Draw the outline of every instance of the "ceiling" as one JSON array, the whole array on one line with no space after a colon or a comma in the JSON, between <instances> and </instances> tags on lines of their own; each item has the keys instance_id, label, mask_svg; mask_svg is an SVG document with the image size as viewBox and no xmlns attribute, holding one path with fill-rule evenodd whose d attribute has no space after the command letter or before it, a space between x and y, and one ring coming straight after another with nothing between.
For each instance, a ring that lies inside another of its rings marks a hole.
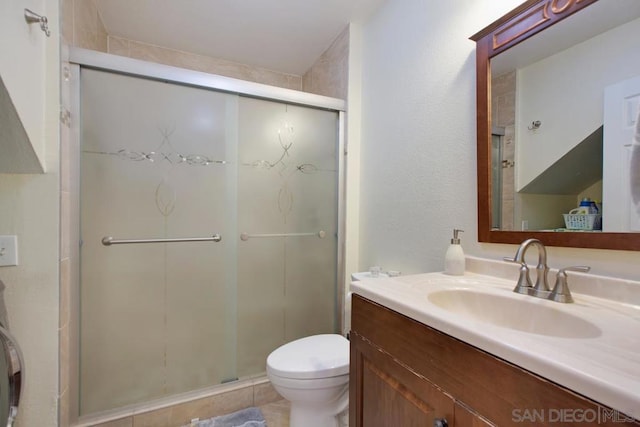
<instances>
[{"instance_id":1,"label":"ceiling","mask_svg":"<svg viewBox=\"0 0 640 427\"><path fill-rule=\"evenodd\" d=\"M296 75L303 75L346 27L349 22L366 19L386 0L154 0L97 0L98 9L108 34L147 43Z\"/></svg>"},{"instance_id":2,"label":"ceiling","mask_svg":"<svg viewBox=\"0 0 640 427\"><path fill-rule=\"evenodd\" d=\"M496 76L515 69L520 69L549 56L631 21L640 18L640 0L601 0L574 14L562 21L561 25L554 25L533 37L529 38L514 48L509 49L491 59L492 74Z\"/></svg>"}]
</instances>

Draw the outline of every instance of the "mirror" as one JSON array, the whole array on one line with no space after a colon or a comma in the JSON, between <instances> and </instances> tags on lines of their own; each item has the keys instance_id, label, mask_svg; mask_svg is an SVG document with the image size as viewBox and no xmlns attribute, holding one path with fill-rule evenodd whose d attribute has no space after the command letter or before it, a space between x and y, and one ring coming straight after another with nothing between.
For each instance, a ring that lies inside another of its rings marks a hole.
<instances>
[{"instance_id":1,"label":"mirror","mask_svg":"<svg viewBox=\"0 0 640 427\"><path fill-rule=\"evenodd\" d=\"M627 185L625 196L629 199L628 158L623 157L629 152L640 96L626 96L630 84L640 84L640 50L636 36L640 30L640 3L636 0L529 0L473 36L476 42L477 80L478 235L479 242L518 243L533 236L552 246L632 250L640 250L640 218L633 218L629 202L619 198L622 182ZM565 217L585 197L600 201L601 216L591 216L602 221L602 231L597 226L577 227ZM627 115L632 126L625 124L630 136L615 133L616 121ZM623 141L612 156L611 141Z\"/></svg>"}]
</instances>

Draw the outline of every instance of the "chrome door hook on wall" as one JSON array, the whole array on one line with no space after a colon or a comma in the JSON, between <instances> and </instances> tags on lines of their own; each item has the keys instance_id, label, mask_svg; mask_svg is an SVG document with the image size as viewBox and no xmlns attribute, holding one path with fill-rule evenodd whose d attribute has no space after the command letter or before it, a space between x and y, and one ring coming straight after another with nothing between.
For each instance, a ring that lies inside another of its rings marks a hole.
<instances>
[{"instance_id":1,"label":"chrome door hook on wall","mask_svg":"<svg viewBox=\"0 0 640 427\"><path fill-rule=\"evenodd\" d=\"M47 37L50 37L50 31L48 28L48 20L46 16L40 15L30 10L25 8L24 11L24 15L26 22L30 24L33 23L39 23L41 30L45 33Z\"/></svg>"}]
</instances>

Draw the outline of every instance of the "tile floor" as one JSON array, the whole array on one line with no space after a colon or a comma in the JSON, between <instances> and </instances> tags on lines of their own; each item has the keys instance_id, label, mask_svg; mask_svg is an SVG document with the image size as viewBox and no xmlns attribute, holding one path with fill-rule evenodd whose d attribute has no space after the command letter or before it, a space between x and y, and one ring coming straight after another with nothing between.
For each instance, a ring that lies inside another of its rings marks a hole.
<instances>
[{"instance_id":1,"label":"tile floor","mask_svg":"<svg viewBox=\"0 0 640 427\"><path fill-rule=\"evenodd\" d=\"M283 399L275 402L259 406L267 423L267 427L289 427L289 409L290 405L288 401Z\"/></svg>"},{"instance_id":2,"label":"tile floor","mask_svg":"<svg viewBox=\"0 0 640 427\"><path fill-rule=\"evenodd\" d=\"M259 406L267 423L267 427L289 427L289 413L290 405L287 400L283 399L272 403ZM347 410L341 414L339 418L339 423L340 427L349 427L349 412Z\"/></svg>"}]
</instances>

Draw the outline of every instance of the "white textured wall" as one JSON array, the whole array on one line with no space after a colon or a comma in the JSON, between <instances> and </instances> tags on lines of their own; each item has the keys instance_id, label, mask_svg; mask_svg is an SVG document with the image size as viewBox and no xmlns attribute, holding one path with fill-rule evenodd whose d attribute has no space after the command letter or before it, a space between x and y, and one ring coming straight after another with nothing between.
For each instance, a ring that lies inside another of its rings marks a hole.
<instances>
[{"instance_id":1,"label":"white textured wall","mask_svg":"<svg viewBox=\"0 0 640 427\"><path fill-rule=\"evenodd\" d=\"M452 227L465 229L462 240L466 253L496 259L514 254L516 245L478 244L477 239L475 96L475 44L467 38L519 4L519 0L496 2L492 0L452 0L445 2L417 0L393 0L385 3L374 17L362 27L362 122L360 146L361 156L359 231L359 270L365 269L374 264L408 273L442 270L445 250L448 246ZM549 248L551 267L581 264L592 265L594 273L639 279L637 265L640 261L640 252Z\"/></svg>"},{"instance_id":2,"label":"white textured wall","mask_svg":"<svg viewBox=\"0 0 640 427\"><path fill-rule=\"evenodd\" d=\"M603 124L604 88L611 85L636 76L640 63L640 46L637 42L637 36L640 32L640 19L637 19L557 54L523 68L518 72L517 149L517 188L521 189ZM529 131L526 126L535 120L540 120L543 126L536 132ZM547 101L557 93L564 94L552 103ZM534 161L518 161L521 159L537 159Z\"/></svg>"},{"instance_id":3,"label":"white textured wall","mask_svg":"<svg viewBox=\"0 0 640 427\"><path fill-rule=\"evenodd\" d=\"M25 372L22 395L16 426L35 426L42 427L57 426L58 367L59 241L60 176L59 171L59 73L58 0L44 1L34 4L20 3L20 9L28 6L48 17L52 36L46 40L46 48L42 55L42 63L38 60L34 63L40 77L34 84L42 88L29 103L24 104L40 133L40 141L46 173L42 174L0 174L0 234L18 235L19 266L0 267L0 278L6 286L5 295L10 329L21 347L25 361ZM16 60L20 63L29 63L29 58L21 57ZM46 37L37 28L32 36ZM13 19L24 19L19 12ZM14 55L29 55L18 50Z\"/></svg>"},{"instance_id":4,"label":"white textured wall","mask_svg":"<svg viewBox=\"0 0 640 427\"><path fill-rule=\"evenodd\" d=\"M50 29L54 32L55 20L46 12L44 0L23 0L18 2L14 1L0 1L0 51L3 55L0 59L0 74L40 163L44 165L46 153L45 128L43 118L45 107L43 103L33 101L44 98L46 89L43 70L46 62L46 50L51 48L55 42L51 38L47 39L38 24L28 25L24 18L24 9L28 8L34 12L48 17L50 24Z\"/></svg>"}]
</instances>

